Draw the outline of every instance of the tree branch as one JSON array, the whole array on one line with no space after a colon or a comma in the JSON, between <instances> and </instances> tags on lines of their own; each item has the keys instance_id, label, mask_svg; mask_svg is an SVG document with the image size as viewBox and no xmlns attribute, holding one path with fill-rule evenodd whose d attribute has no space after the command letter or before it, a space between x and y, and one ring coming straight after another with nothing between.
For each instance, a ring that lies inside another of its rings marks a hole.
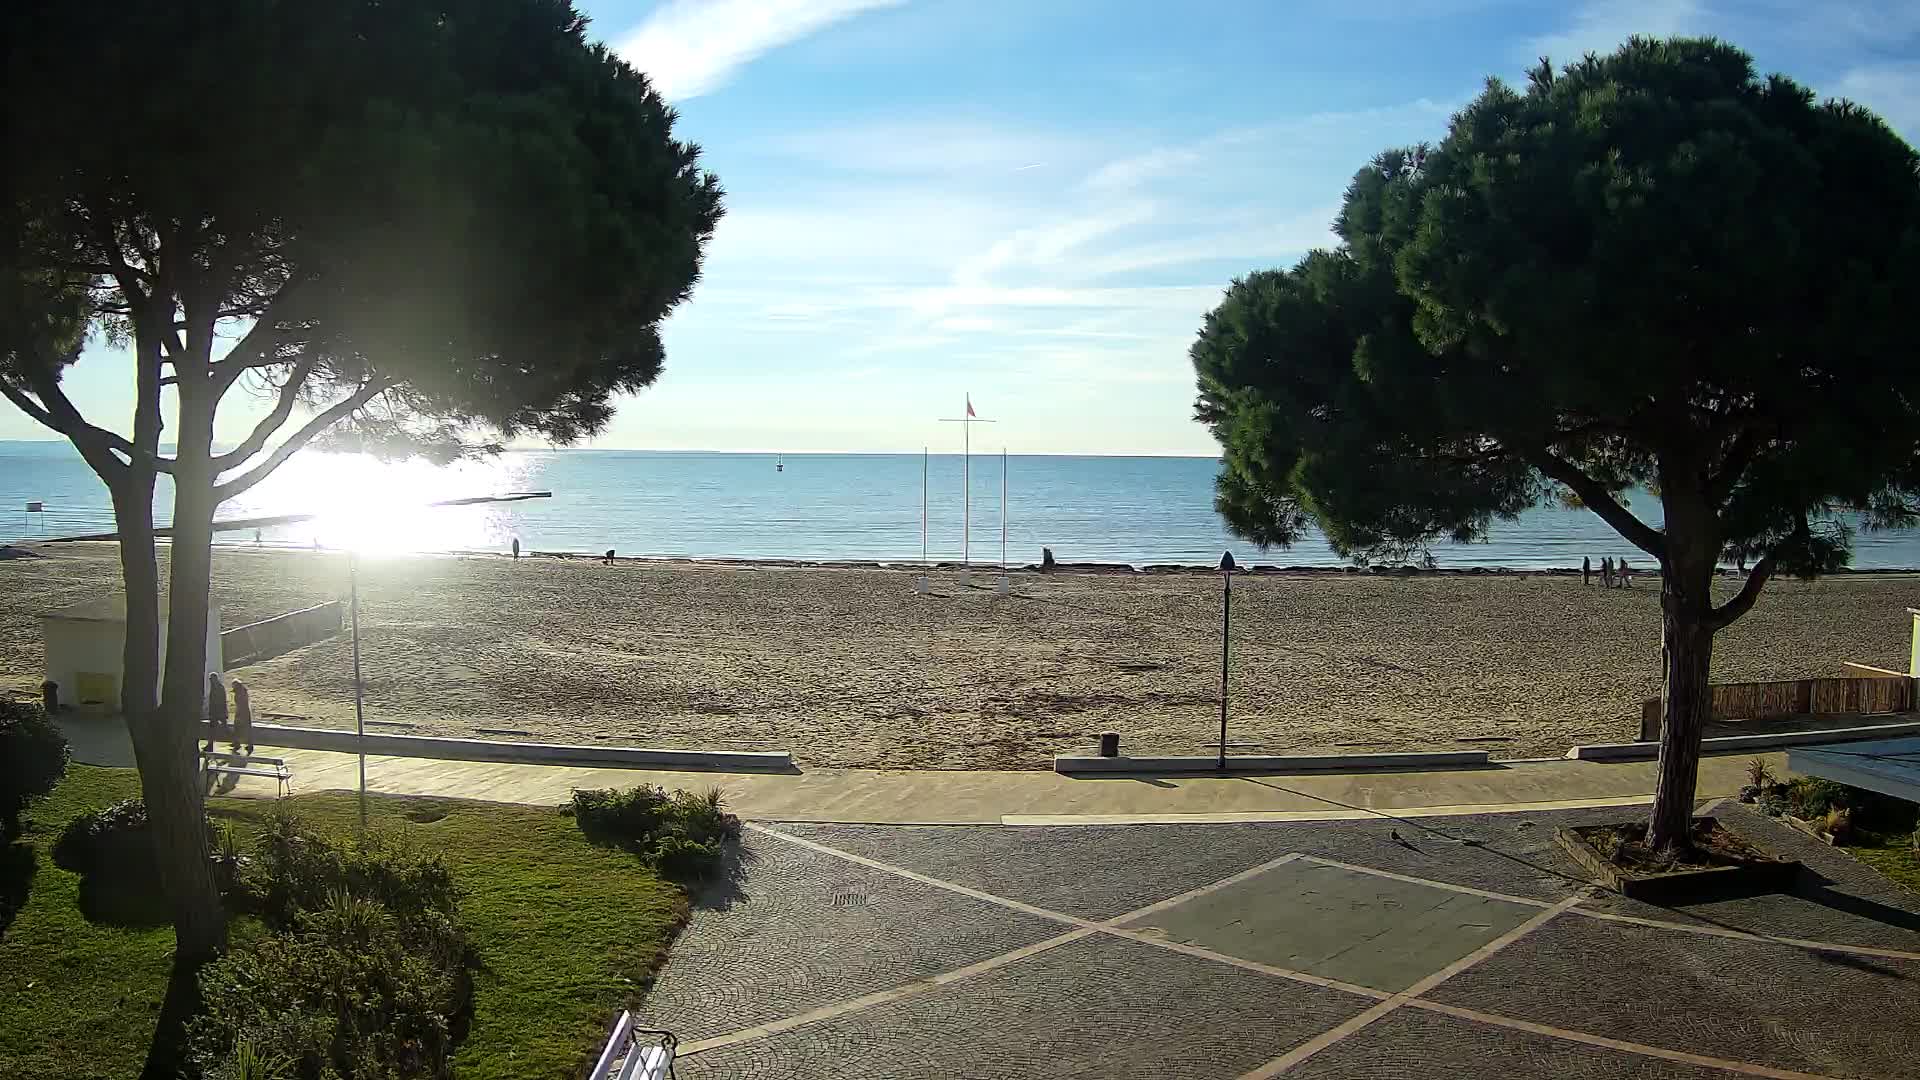
<instances>
[{"instance_id":1,"label":"tree branch","mask_svg":"<svg viewBox=\"0 0 1920 1080\"><path fill-rule=\"evenodd\" d=\"M275 408L258 423L248 437L229 452L217 456L212 460L216 475L245 463L264 448L269 438L285 424L298 400L300 391L316 366L316 360L311 356L300 360L285 384L281 386Z\"/></svg>"},{"instance_id":2,"label":"tree branch","mask_svg":"<svg viewBox=\"0 0 1920 1080\"><path fill-rule=\"evenodd\" d=\"M1727 498L1743 473L1758 455L1762 441L1758 433L1752 427L1743 427L1737 433L1722 455L1719 467L1707 476L1707 489L1709 497L1716 506Z\"/></svg>"},{"instance_id":3,"label":"tree branch","mask_svg":"<svg viewBox=\"0 0 1920 1080\"><path fill-rule=\"evenodd\" d=\"M295 453L333 424L360 408L391 387L392 383L384 379L377 378L363 386L352 395L324 410L272 451L266 459L246 472L216 487L214 492L216 505L243 493L264 479Z\"/></svg>"},{"instance_id":4,"label":"tree branch","mask_svg":"<svg viewBox=\"0 0 1920 1080\"><path fill-rule=\"evenodd\" d=\"M246 370L285 362L281 357L269 354L268 340L286 335L282 324L298 321L288 315L277 314L275 309L286 300L296 283L289 281L281 286L265 303L264 310L259 312L253 325L213 368L216 388L223 392Z\"/></svg>"},{"instance_id":5,"label":"tree branch","mask_svg":"<svg viewBox=\"0 0 1920 1080\"><path fill-rule=\"evenodd\" d=\"M1572 490L1587 508L1593 511L1631 543L1664 564L1666 549L1665 538L1661 533L1644 523L1613 498L1611 493L1573 464L1548 451L1543 450L1528 456L1527 462L1542 473Z\"/></svg>"},{"instance_id":6,"label":"tree branch","mask_svg":"<svg viewBox=\"0 0 1920 1080\"><path fill-rule=\"evenodd\" d=\"M138 456L132 443L120 435L87 422L50 377L28 375L32 390L42 401L36 402L23 391L4 380L0 380L0 393L35 421L69 439L102 477L107 480L109 472L123 466L109 451L118 451L131 459ZM172 473L171 460L155 457L154 462L157 471Z\"/></svg>"},{"instance_id":7,"label":"tree branch","mask_svg":"<svg viewBox=\"0 0 1920 1080\"><path fill-rule=\"evenodd\" d=\"M1775 553L1769 551L1752 569L1740 592L1723 604L1713 609L1706 620L1710 629L1716 631L1729 625L1748 612L1757 600L1767 582L1773 574L1776 561Z\"/></svg>"}]
</instances>

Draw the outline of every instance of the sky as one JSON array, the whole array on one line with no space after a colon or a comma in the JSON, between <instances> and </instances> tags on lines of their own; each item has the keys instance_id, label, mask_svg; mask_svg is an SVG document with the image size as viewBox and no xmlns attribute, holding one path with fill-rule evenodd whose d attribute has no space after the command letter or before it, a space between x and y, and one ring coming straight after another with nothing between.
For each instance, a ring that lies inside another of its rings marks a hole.
<instances>
[{"instance_id":1,"label":"sky","mask_svg":"<svg viewBox=\"0 0 1920 1080\"><path fill-rule=\"evenodd\" d=\"M656 386L624 403L593 447L778 451L954 450L964 394L993 425L976 429L975 447L1024 453L1209 454L1213 440L1191 417L1194 386L1185 350L1232 278L1332 244L1329 225L1347 180L1379 150L1442 137L1449 116L1492 76L1515 80L1543 54L1563 62L1636 34L1718 34L1826 96L1845 96L1875 109L1911 141L1920 141L1920 1L1638 0L1616 3L1413 0L1371 4L1326 0L704 0L577 0L599 37L653 78L727 191L728 212L709 248L702 283L666 325L667 367ZM126 358L100 346L69 375L70 391L87 414L110 424L131 411ZM266 403L229 399L217 435L242 438ZM0 412L0 439L48 434L11 408Z\"/></svg>"}]
</instances>

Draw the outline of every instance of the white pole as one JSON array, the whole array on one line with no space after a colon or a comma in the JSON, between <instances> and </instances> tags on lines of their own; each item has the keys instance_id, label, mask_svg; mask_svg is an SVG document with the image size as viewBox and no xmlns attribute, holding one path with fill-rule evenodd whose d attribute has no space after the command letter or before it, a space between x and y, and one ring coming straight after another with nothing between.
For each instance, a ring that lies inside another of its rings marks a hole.
<instances>
[{"instance_id":1,"label":"white pole","mask_svg":"<svg viewBox=\"0 0 1920 1080\"><path fill-rule=\"evenodd\" d=\"M923 563L923 572L930 568L928 553L928 476L929 448L923 446L922 505Z\"/></svg>"},{"instance_id":2,"label":"white pole","mask_svg":"<svg viewBox=\"0 0 1920 1080\"><path fill-rule=\"evenodd\" d=\"M963 582L970 568L970 439L971 415L963 423L963 572L962 576ZM967 407L970 413L970 393L966 397Z\"/></svg>"},{"instance_id":3,"label":"white pole","mask_svg":"<svg viewBox=\"0 0 1920 1080\"><path fill-rule=\"evenodd\" d=\"M1001 565L1002 575L1006 574L1008 566L1007 552L1008 542L1007 507L1007 451L1003 445L1002 464L1002 552Z\"/></svg>"}]
</instances>

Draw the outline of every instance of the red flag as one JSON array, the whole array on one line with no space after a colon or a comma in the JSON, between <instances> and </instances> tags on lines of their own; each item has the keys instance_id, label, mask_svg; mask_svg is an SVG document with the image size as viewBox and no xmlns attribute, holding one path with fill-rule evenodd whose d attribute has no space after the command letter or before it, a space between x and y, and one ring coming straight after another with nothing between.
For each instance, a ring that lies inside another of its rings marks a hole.
<instances>
[{"instance_id":1,"label":"red flag","mask_svg":"<svg viewBox=\"0 0 1920 1080\"><path fill-rule=\"evenodd\" d=\"M966 402L966 416L972 418L976 416L975 410L971 404L969 395Z\"/></svg>"}]
</instances>

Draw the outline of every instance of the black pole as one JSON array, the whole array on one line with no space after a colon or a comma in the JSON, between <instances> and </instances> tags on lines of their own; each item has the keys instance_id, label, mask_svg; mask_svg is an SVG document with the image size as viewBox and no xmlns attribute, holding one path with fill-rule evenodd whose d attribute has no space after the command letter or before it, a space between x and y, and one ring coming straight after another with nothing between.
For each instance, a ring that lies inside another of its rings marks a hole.
<instances>
[{"instance_id":1,"label":"black pole","mask_svg":"<svg viewBox=\"0 0 1920 1080\"><path fill-rule=\"evenodd\" d=\"M361 835L364 839L367 826L366 781L362 676L361 669L357 590L357 555L350 550L348 556L350 575L352 633L352 654L356 718L356 740L359 764L359 793L358 798Z\"/></svg>"},{"instance_id":2,"label":"black pole","mask_svg":"<svg viewBox=\"0 0 1920 1080\"><path fill-rule=\"evenodd\" d=\"M1224 773L1227 735L1231 602L1231 579L1235 566L1231 553L1226 552L1219 566L1223 574L1223 618L1219 740L1218 745L1217 768Z\"/></svg>"}]
</instances>

